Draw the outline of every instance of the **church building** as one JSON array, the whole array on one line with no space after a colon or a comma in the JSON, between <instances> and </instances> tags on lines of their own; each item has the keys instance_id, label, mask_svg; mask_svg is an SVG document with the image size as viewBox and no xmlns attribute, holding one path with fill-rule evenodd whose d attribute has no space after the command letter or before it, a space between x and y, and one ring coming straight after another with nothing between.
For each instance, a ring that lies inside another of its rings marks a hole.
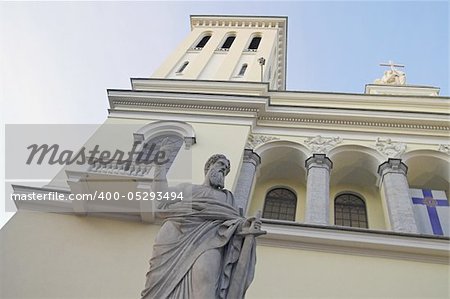
<instances>
[{"instance_id":1,"label":"church building","mask_svg":"<svg viewBox=\"0 0 450 299\"><path fill-rule=\"evenodd\" d=\"M151 192L155 175L154 164L140 165L135 158L149 149L141 147L143 143L155 144L157 149L164 141L170 148L167 176L169 184L175 185L184 182L200 184L204 181L204 164L211 155L219 153L226 155L232 164L224 187L232 192L243 216L261 215L262 229L268 233L257 238L255 276L245 298L449 298L450 213L448 200L450 181L449 98L440 96L438 87L410 84L400 65L388 61L384 73L374 75L375 82L366 84L363 94L286 90L288 20L284 17L226 16L195 15L190 18L191 32L149 78L132 78L130 89L108 89L109 110L107 119L82 147L133 153L125 166L114 160L104 163L97 156L93 163L66 165L50 183L41 187L13 185L15 195L59 193L64 195L59 200L47 201L15 200L18 211L0 232L2 246L0 298L138 298L143 288L154 239L163 221L156 200L139 200L139 196ZM110 196L110 200L72 200L71 196L87 194Z\"/></svg>"}]
</instances>

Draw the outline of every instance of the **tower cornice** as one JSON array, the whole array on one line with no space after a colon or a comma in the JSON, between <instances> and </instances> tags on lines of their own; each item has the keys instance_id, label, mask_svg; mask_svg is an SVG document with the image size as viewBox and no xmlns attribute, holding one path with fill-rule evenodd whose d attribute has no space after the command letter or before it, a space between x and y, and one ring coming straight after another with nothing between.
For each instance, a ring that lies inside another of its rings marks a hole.
<instances>
[{"instance_id":1,"label":"tower cornice","mask_svg":"<svg viewBox=\"0 0 450 299\"><path fill-rule=\"evenodd\" d=\"M201 26L207 26L211 27L215 26L220 27L230 27L269 28L274 28L287 29L287 17L275 16L247 16L225 15L191 15L190 19L191 25L191 29Z\"/></svg>"}]
</instances>

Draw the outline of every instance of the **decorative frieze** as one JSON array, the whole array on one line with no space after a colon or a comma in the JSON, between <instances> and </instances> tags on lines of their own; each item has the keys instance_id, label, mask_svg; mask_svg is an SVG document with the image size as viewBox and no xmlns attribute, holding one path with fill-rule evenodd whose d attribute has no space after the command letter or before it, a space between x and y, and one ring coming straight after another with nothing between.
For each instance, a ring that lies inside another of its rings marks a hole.
<instances>
[{"instance_id":1,"label":"decorative frieze","mask_svg":"<svg viewBox=\"0 0 450 299\"><path fill-rule=\"evenodd\" d=\"M250 134L247 141L245 149L254 149L258 146L268 142L271 141L280 140L280 138L271 136L263 135Z\"/></svg>"},{"instance_id":2,"label":"decorative frieze","mask_svg":"<svg viewBox=\"0 0 450 299\"><path fill-rule=\"evenodd\" d=\"M405 143L398 142L394 142L389 138L382 140L381 138L377 138L377 141L375 145L378 151L385 155L388 158L399 158L405 153L407 146Z\"/></svg>"},{"instance_id":3,"label":"decorative frieze","mask_svg":"<svg viewBox=\"0 0 450 299\"><path fill-rule=\"evenodd\" d=\"M169 108L187 109L204 110L218 110L229 111L250 112L259 112L259 108L235 107L228 106L206 105L185 104L165 103L154 102L151 100L158 100L156 99L141 100L128 98L123 98L121 99L113 99L112 102L114 106L118 105L129 106L142 106L146 107Z\"/></svg>"},{"instance_id":4,"label":"decorative frieze","mask_svg":"<svg viewBox=\"0 0 450 299\"><path fill-rule=\"evenodd\" d=\"M338 144L342 142L342 138L338 137L323 137L320 135L316 135L318 136L307 138L304 142L308 147L311 151L312 153L317 154L325 154L327 153Z\"/></svg>"},{"instance_id":5,"label":"decorative frieze","mask_svg":"<svg viewBox=\"0 0 450 299\"><path fill-rule=\"evenodd\" d=\"M394 128L411 129L432 130L445 131L450 131L450 126L438 126L432 125L414 124L394 123L376 122L364 121L336 120L329 119L307 118L283 117L262 116L257 118L260 121L288 122L293 123L321 124L330 125L360 126L375 127L383 127Z\"/></svg>"}]
</instances>

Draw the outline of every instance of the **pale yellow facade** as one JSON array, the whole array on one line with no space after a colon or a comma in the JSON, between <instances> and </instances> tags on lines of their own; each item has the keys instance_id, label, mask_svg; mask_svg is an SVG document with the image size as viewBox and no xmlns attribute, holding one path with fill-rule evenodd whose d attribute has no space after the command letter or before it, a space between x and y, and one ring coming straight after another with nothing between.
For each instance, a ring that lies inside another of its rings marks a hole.
<instances>
[{"instance_id":1,"label":"pale yellow facade","mask_svg":"<svg viewBox=\"0 0 450 299\"><path fill-rule=\"evenodd\" d=\"M351 94L285 91L286 18L261 18L194 16L191 20L192 32L149 79L131 79L131 90L108 90L110 108L108 118L85 144L88 149L100 144L103 149L129 151L137 137L148 139L168 133L183 137L183 144L168 174L168 179L174 184L183 181L199 184L204 181L203 164L213 154L224 153L231 162L231 170L226 180L226 189L237 192L245 162L245 152L250 150L260 158L244 209L248 217L265 210L266 194L278 186L292 191L297 197L294 221L263 219L262 229L268 233L258 238L256 274L245 298L450 298L449 238L445 237L398 231L391 224L386 195L380 180L379 167L391 158L400 159L408 167L407 182L411 188L427 187L449 193L450 162L448 138L448 97L439 97L433 88L426 89L406 86L371 86L366 94ZM138 298L143 287L154 240L161 223L156 211L134 203L119 200L113 208L118 211L107 213L88 203L58 205L59 213L29 212L32 207L25 202L17 203L19 211L0 232L1 254L0 258L1 298ZM53 181L41 189L15 185L15 193L60 191L66 194L110 190L121 193L137 190L149 190L153 175L119 174L114 165L102 172L71 165L63 168ZM307 222L308 170L304 163L320 151L333 163L329 175L328 217L325 226ZM335 225L334 199L343 192L358 195L364 202L367 214L368 229ZM217 50L230 33L237 35L233 45L228 51ZM262 36L258 51L245 51L253 36ZM395 158L381 146L390 142L402 149ZM201 50L193 48L206 33L212 37ZM328 149L311 140L322 137L331 142ZM249 64L244 77L235 76L242 63ZM258 57L266 58L262 83ZM185 60L190 62L181 74L176 72ZM116 183L115 178L121 178L122 184Z\"/></svg>"},{"instance_id":2,"label":"pale yellow facade","mask_svg":"<svg viewBox=\"0 0 450 299\"><path fill-rule=\"evenodd\" d=\"M154 238L160 226L128 221L35 212L20 212L1 230L2 256L2 298L138 298L140 291L143 287ZM448 282L450 269L448 265L350 254L341 254L324 251L257 245L257 269L254 281L245 298L448 298L449 290Z\"/></svg>"},{"instance_id":3,"label":"pale yellow facade","mask_svg":"<svg viewBox=\"0 0 450 299\"><path fill-rule=\"evenodd\" d=\"M271 247L259 246L258 251L258 272L248 294L248 298L447 298L449 293L448 278L449 266L441 265L433 265L424 263L338 254L285 248L281 249ZM436 289L430 290L423 285L434 285ZM411 283L418 280L419 282Z\"/></svg>"}]
</instances>

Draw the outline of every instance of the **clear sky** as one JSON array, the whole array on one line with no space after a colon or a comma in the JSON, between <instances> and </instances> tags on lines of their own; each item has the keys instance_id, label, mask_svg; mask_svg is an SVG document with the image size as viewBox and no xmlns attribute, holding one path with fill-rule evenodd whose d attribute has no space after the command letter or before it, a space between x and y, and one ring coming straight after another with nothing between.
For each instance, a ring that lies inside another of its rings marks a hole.
<instances>
[{"instance_id":1,"label":"clear sky","mask_svg":"<svg viewBox=\"0 0 450 299\"><path fill-rule=\"evenodd\" d=\"M76 3L48 2L0 2L0 68L2 111L2 136L5 123L102 123L106 117L108 105L106 88L130 88L129 77L149 77L189 32L189 15L204 14L269 15L288 16L287 90L300 90L362 93L365 85L382 76L384 69L378 64L390 60L406 65L407 83L440 87L442 96L449 96L449 1L392 1L304 2L298 1L280 2L259 1L195 2L80 2ZM1 208L3 223L6 216ZM2 142L1 153L3 157L4 146Z\"/></svg>"}]
</instances>

